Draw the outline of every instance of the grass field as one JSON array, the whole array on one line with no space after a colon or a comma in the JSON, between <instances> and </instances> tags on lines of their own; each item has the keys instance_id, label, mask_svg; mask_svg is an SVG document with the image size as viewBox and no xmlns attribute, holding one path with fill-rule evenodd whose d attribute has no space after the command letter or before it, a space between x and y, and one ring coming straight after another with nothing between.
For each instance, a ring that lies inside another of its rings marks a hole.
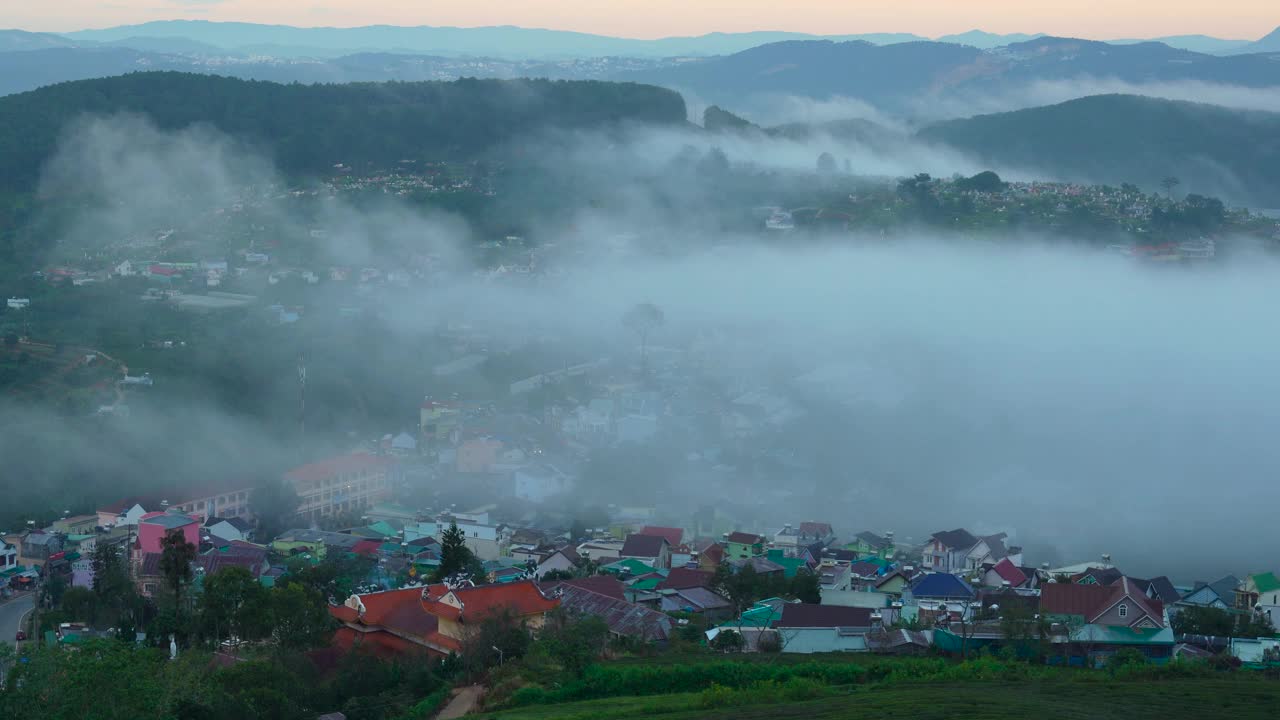
<instances>
[{"instance_id":1,"label":"grass field","mask_svg":"<svg viewBox=\"0 0 1280 720\"><path fill-rule=\"evenodd\" d=\"M1083 720L1121 718L1128 720L1169 720L1173 718L1230 718L1234 720L1273 718L1280 701L1280 683L1251 679L1183 679L1172 681L1071 682L1067 681L926 683L860 687L835 691L841 694L817 700L720 708L701 708L700 693L616 698L479 713L473 717L500 720L639 720L658 717L668 720L869 720L881 719L942 720L965 718L976 720Z\"/></svg>"}]
</instances>

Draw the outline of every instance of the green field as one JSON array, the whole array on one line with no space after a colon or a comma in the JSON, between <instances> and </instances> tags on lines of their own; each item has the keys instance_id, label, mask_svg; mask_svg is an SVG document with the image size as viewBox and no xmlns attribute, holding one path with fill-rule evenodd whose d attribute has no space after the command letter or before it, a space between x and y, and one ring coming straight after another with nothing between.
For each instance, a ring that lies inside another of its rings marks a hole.
<instances>
[{"instance_id":1,"label":"green field","mask_svg":"<svg viewBox=\"0 0 1280 720\"><path fill-rule=\"evenodd\" d=\"M473 717L501 720L638 720L657 717L672 720L785 720L791 718L807 720L862 720L884 718L908 718L912 720L949 720L957 717L978 720L1078 720L1112 718L1166 720L1173 718L1272 718L1280 701L1280 683L1254 679L1185 679L1162 681L1073 682L1069 681L920 683L836 690L841 694L819 700L704 709L700 692L642 697L625 697L479 713Z\"/></svg>"}]
</instances>

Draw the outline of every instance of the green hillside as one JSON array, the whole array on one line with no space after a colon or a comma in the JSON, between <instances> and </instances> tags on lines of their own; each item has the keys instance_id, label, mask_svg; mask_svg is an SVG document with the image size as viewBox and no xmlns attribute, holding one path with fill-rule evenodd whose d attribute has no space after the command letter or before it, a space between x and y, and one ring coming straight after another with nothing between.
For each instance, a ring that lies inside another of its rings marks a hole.
<instances>
[{"instance_id":1,"label":"green hillside","mask_svg":"<svg viewBox=\"0 0 1280 720\"><path fill-rule=\"evenodd\" d=\"M623 122L674 124L686 121L684 100L673 91L638 84L582 81L464 79L452 82L322 85L282 84L163 71L65 83L0 99L0 191L23 191L33 187L67 123L85 114L137 113L149 117L161 128L181 128L197 123L210 125L236 138L268 151L286 173L318 172L340 161L349 165L394 163L404 158L469 159L504 142L515 140L547 127L563 129L600 128Z\"/></svg>"},{"instance_id":2,"label":"green hillside","mask_svg":"<svg viewBox=\"0 0 1280 720\"><path fill-rule=\"evenodd\" d=\"M1262 207L1275 207L1280 200L1280 114L1238 111L1216 106L1123 95L1104 95L1084 98L1056 105L940 123L920 131L920 137L971 153L991 165L1034 171L1038 175L1113 184L1130 182L1154 188L1167 176L1180 179L1179 191L1214 195Z\"/></svg>"}]
</instances>

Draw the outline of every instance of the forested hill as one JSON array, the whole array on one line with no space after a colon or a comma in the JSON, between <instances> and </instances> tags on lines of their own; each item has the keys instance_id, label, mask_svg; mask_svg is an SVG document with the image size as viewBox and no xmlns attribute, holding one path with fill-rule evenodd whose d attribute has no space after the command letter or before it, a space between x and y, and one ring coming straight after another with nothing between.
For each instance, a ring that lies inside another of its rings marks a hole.
<instances>
[{"instance_id":1,"label":"forested hill","mask_svg":"<svg viewBox=\"0 0 1280 720\"><path fill-rule=\"evenodd\" d=\"M993 165L1019 168L1061 178L1115 184L1130 182L1156 188L1165 177L1180 179L1179 192L1215 195L1266 209L1280 204L1280 114L1234 110L1218 106L1123 95L1100 95L1049 106L946 122L921 130L920 136L967 152Z\"/></svg>"},{"instance_id":2,"label":"forested hill","mask_svg":"<svg viewBox=\"0 0 1280 720\"><path fill-rule=\"evenodd\" d=\"M573 130L605 128L624 122L678 124L686 122L685 104L677 92L641 84L585 81L463 79L451 82L321 85L281 84L175 72L149 72L59 84L0 99L0 191L21 192L32 189L67 123L86 114L136 113L150 117L159 127L169 129L204 123L271 153L275 162L287 173L316 173L340 162L359 167L362 163L391 164L404 158L472 159L497 145L550 128Z\"/></svg>"}]
</instances>

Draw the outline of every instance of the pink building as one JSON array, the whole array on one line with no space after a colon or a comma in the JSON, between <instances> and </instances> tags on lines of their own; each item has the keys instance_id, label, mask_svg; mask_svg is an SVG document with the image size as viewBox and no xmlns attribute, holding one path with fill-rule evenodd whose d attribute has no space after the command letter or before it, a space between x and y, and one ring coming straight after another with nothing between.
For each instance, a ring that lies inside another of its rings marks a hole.
<instances>
[{"instance_id":1,"label":"pink building","mask_svg":"<svg viewBox=\"0 0 1280 720\"><path fill-rule=\"evenodd\" d=\"M191 544L198 546L200 541L199 535L200 525L199 521L189 516L175 513L153 512L143 516L138 524L138 551L144 554L163 552L162 541L169 533L180 531Z\"/></svg>"}]
</instances>

